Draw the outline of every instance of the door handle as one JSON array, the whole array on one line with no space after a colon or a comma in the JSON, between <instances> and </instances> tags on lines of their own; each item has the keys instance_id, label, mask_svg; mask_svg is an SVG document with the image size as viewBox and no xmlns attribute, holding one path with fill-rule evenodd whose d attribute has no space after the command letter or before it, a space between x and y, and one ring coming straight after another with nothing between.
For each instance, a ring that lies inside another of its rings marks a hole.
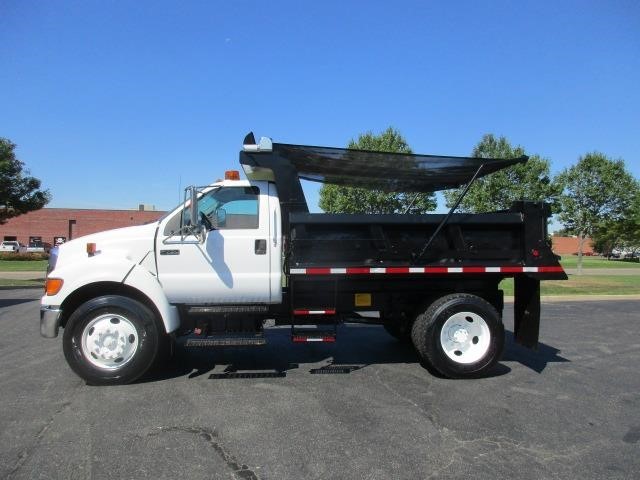
<instances>
[{"instance_id":1,"label":"door handle","mask_svg":"<svg viewBox=\"0 0 640 480\"><path fill-rule=\"evenodd\" d=\"M265 255L266 253L267 247L267 243L266 239L256 239L255 242L255 246L254 250L256 255Z\"/></svg>"}]
</instances>

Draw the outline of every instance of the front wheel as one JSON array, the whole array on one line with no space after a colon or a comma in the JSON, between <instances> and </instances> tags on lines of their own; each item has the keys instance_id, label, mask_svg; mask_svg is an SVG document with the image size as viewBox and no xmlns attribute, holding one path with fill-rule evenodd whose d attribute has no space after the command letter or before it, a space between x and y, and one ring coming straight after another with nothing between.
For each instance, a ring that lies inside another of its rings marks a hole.
<instances>
[{"instance_id":1,"label":"front wheel","mask_svg":"<svg viewBox=\"0 0 640 480\"><path fill-rule=\"evenodd\" d=\"M467 378L483 376L496 364L502 354L504 346L504 328L499 315L493 306L480 297L469 294L451 294L440 298L430 305L426 311L417 317L412 329L412 340L417 351L426 362L446 377L453 378Z\"/></svg>"},{"instance_id":2,"label":"front wheel","mask_svg":"<svg viewBox=\"0 0 640 480\"><path fill-rule=\"evenodd\" d=\"M137 301L127 297L115 295L108 295L92 299L79 306L70 317L65 328L63 338L63 348L66 359L72 369L89 384L102 385L130 383L144 374L154 362L158 352L161 337L154 315L148 307Z\"/></svg>"}]
</instances>

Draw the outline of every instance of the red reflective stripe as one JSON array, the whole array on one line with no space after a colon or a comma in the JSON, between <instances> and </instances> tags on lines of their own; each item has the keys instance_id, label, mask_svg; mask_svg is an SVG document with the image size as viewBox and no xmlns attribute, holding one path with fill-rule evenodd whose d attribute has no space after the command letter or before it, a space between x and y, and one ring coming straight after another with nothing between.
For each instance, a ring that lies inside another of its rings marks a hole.
<instances>
[{"instance_id":1,"label":"red reflective stripe","mask_svg":"<svg viewBox=\"0 0 640 480\"><path fill-rule=\"evenodd\" d=\"M484 273L486 272L485 267L463 267L463 273Z\"/></svg>"},{"instance_id":2,"label":"red reflective stripe","mask_svg":"<svg viewBox=\"0 0 640 480\"><path fill-rule=\"evenodd\" d=\"M563 267L559 266L540 266L542 267L538 267L538 272L545 273L550 272L548 273L555 272L559 272L564 273L564 271Z\"/></svg>"},{"instance_id":3,"label":"red reflective stripe","mask_svg":"<svg viewBox=\"0 0 640 480\"><path fill-rule=\"evenodd\" d=\"M389 267L387 268L386 269L386 273L391 274L408 274L409 272L409 267Z\"/></svg>"},{"instance_id":4,"label":"red reflective stripe","mask_svg":"<svg viewBox=\"0 0 640 480\"><path fill-rule=\"evenodd\" d=\"M346 269L346 273L349 274L370 274L370 268L366 267L350 267Z\"/></svg>"},{"instance_id":5,"label":"red reflective stripe","mask_svg":"<svg viewBox=\"0 0 640 480\"><path fill-rule=\"evenodd\" d=\"M425 273L448 273L448 268L446 267L425 267Z\"/></svg>"},{"instance_id":6,"label":"red reflective stripe","mask_svg":"<svg viewBox=\"0 0 640 480\"><path fill-rule=\"evenodd\" d=\"M515 267L503 266L505 267L501 267L501 273L522 273L523 271L523 267Z\"/></svg>"},{"instance_id":7,"label":"red reflective stripe","mask_svg":"<svg viewBox=\"0 0 640 480\"><path fill-rule=\"evenodd\" d=\"M490 267L473 266L467 267L442 267L438 266L411 267L335 267L333 272L331 267L310 268L302 269L292 269L293 274L320 275L341 274L354 275L379 274L383 273L390 274L398 274L423 273L415 269L423 270L425 274L445 274L474 273L564 273L563 267L559 266L544 266L532 267L537 269L537 272L526 272L526 268L533 268L528 266L502 266L498 267L494 266ZM499 271L487 271L487 269L499 269ZM334 270L340 270L339 273ZM413 273L410 269L414 269ZM461 269L462 271L455 271Z\"/></svg>"},{"instance_id":8,"label":"red reflective stripe","mask_svg":"<svg viewBox=\"0 0 640 480\"><path fill-rule=\"evenodd\" d=\"M329 268L307 268L306 270L306 274L311 275L326 275L331 273L331 269Z\"/></svg>"}]
</instances>

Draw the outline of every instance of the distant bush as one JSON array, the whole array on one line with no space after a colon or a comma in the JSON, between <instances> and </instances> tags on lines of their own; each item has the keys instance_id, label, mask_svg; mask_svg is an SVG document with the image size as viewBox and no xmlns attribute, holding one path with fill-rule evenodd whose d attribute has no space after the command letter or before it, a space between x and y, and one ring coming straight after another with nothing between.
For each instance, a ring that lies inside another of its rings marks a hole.
<instances>
[{"instance_id":1,"label":"distant bush","mask_svg":"<svg viewBox=\"0 0 640 480\"><path fill-rule=\"evenodd\" d=\"M11 253L10 252L0 252L0 261L8 260L9 261L27 261L44 260L48 260L49 256L49 253L37 252Z\"/></svg>"}]
</instances>

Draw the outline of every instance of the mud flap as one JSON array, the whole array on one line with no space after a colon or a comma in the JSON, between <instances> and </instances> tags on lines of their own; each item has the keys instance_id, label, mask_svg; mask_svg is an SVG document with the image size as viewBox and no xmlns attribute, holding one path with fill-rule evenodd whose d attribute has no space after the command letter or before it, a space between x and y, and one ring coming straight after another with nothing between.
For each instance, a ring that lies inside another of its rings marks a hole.
<instances>
[{"instance_id":1,"label":"mud flap","mask_svg":"<svg viewBox=\"0 0 640 480\"><path fill-rule=\"evenodd\" d=\"M539 335L540 315L540 280L523 275L519 275L514 278L515 288L514 323L514 328L515 342L528 348L537 348Z\"/></svg>"}]
</instances>

